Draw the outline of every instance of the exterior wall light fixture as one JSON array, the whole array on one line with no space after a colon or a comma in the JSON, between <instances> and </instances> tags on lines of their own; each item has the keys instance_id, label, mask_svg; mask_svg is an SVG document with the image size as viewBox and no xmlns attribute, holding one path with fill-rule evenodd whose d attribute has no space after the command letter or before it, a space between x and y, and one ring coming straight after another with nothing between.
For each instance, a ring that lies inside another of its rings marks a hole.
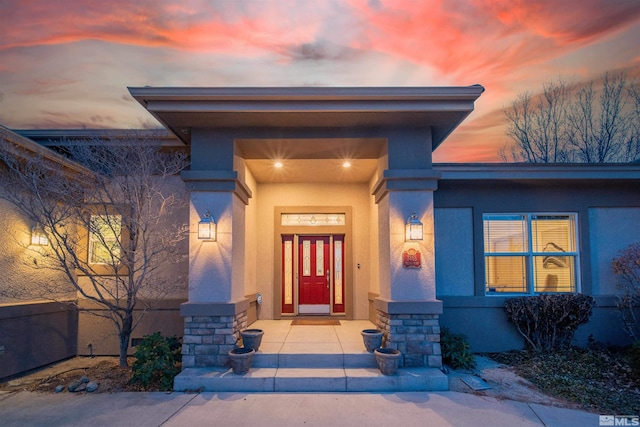
<instances>
[{"instance_id":1,"label":"exterior wall light fixture","mask_svg":"<svg viewBox=\"0 0 640 427\"><path fill-rule=\"evenodd\" d=\"M417 217L415 212L413 212L406 222L405 227L405 241L409 242L410 241L416 241L423 240L423 225L421 221Z\"/></svg>"},{"instance_id":2,"label":"exterior wall light fixture","mask_svg":"<svg viewBox=\"0 0 640 427\"><path fill-rule=\"evenodd\" d=\"M49 242L48 238L41 226L38 224L32 228L31 233L31 245L38 246L48 246Z\"/></svg>"},{"instance_id":3,"label":"exterior wall light fixture","mask_svg":"<svg viewBox=\"0 0 640 427\"><path fill-rule=\"evenodd\" d=\"M216 231L217 226L208 209L198 224L198 239L206 241L216 241Z\"/></svg>"}]
</instances>

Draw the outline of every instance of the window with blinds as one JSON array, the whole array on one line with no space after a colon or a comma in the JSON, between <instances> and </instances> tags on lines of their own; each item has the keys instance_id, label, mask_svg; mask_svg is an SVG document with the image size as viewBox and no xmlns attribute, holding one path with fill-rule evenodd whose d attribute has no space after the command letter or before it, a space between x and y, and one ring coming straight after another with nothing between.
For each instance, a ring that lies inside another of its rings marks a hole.
<instances>
[{"instance_id":1,"label":"window with blinds","mask_svg":"<svg viewBox=\"0 0 640 427\"><path fill-rule=\"evenodd\" d=\"M549 292L576 292L578 288L578 280L576 276L578 258L575 214L484 214L483 220L486 294L509 293L527 294Z\"/></svg>"}]
</instances>

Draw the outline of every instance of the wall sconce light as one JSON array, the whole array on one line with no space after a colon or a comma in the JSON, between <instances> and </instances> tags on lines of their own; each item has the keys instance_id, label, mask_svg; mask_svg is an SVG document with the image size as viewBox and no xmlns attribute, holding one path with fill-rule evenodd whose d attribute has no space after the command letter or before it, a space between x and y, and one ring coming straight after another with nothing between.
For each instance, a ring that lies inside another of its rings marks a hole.
<instances>
[{"instance_id":1,"label":"wall sconce light","mask_svg":"<svg viewBox=\"0 0 640 427\"><path fill-rule=\"evenodd\" d=\"M410 241L414 241L423 240L423 225L421 221L417 217L415 212L413 212L406 222L405 227L405 241L409 242Z\"/></svg>"},{"instance_id":2,"label":"wall sconce light","mask_svg":"<svg viewBox=\"0 0 640 427\"><path fill-rule=\"evenodd\" d=\"M198 239L208 241L216 241L216 231L217 226L214 220L211 216L209 210L207 210L203 218L199 221L198 226Z\"/></svg>"},{"instance_id":3,"label":"wall sconce light","mask_svg":"<svg viewBox=\"0 0 640 427\"><path fill-rule=\"evenodd\" d=\"M48 246L49 244L48 238L45 233L41 226L38 224L32 228L31 233L31 245L38 246Z\"/></svg>"}]
</instances>

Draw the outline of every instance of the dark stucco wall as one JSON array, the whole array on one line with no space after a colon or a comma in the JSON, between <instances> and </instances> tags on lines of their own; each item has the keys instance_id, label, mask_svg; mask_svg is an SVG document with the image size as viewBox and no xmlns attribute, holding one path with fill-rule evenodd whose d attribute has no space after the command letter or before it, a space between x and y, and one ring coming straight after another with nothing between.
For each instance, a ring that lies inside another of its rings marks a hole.
<instances>
[{"instance_id":1,"label":"dark stucco wall","mask_svg":"<svg viewBox=\"0 0 640 427\"><path fill-rule=\"evenodd\" d=\"M73 306L59 303L46 303L37 303L4 305L0 306L0 378L11 376L29 370L71 357L76 356L78 318L77 311Z\"/></svg>"},{"instance_id":2,"label":"dark stucco wall","mask_svg":"<svg viewBox=\"0 0 640 427\"><path fill-rule=\"evenodd\" d=\"M78 355L84 356L93 355L119 355L119 342L116 328L113 322L101 316L107 313L89 302L80 300L79 305L82 309L79 315L78 324ZM154 304L153 308L146 311L142 319L133 331L131 339L141 339L146 335L159 332L164 336L175 336L182 338L184 331L184 321L179 312L180 306L186 300L180 299L167 299ZM129 346L129 354L131 355L135 352L135 348ZM142 312L137 309L135 313L136 319ZM140 301L138 306L143 308L146 302Z\"/></svg>"},{"instance_id":3,"label":"dark stucco wall","mask_svg":"<svg viewBox=\"0 0 640 427\"><path fill-rule=\"evenodd\" d=\"M444 311L440 323L454 332L461 332L469 337L474 352L491 352L522 348L524 343L514 326L508 322L504 309L505 296L485 296L482 214L487 213L572 212L578 213L581 292L595 297L597 305L588 324L582 326L576 335L576 345L586 345L590 334L598 341L608 344L623 345L631 342L622 329L619 314L615 306L615 296L609 291L615 287L593 282L601 279L595 272L610 268L611 255L602 256L603 242L608 236L608 230L615 230L616 235L624 235L630 241L640 241L640 227L635 223L611 219L611 226L603 227L600 221L597 234L595 224L589 224L596 216L592 213L603 208L627 208L640 210L640 183L632 180L524 180L516 181L483 179L479 180L443 179L434 195L434 204L436 211L435 236L436 240L437 298L443 301ZM608 239L608 252L616 244ZM451 221L464 221L462 225L450 224ZM621 241L619 250L629 243ZM599 260L602 265L593 265Z\"/></svg>"}]
</instances>

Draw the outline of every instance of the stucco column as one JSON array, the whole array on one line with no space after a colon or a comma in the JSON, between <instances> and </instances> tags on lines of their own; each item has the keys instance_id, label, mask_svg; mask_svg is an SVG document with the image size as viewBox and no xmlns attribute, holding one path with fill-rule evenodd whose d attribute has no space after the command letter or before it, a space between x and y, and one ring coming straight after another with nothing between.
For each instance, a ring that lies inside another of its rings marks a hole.
<instances>
[{"instance_id":1,"label":"stucco column","mask_svg":"<svg viewBox=\"0 0 640 427\"><path fill-rule=\"evenodd\" d=\"M379 296L374 300L377 326L385 332L385 346L402 351L402 366L442 367L440 339L439 316L442 312L442 303L436 299L434 236L434 220L433 193L440 175L431 168L431 134L429 128L414 129L398 129L391 131L388 141L387 169L383 171L372 192L378 207L379 278ZM422 240L405 242L405 224L413 212L423 224ZM415 251L420 254L420 267L404 266L403 253Z\"/></svg>"},{"instance_id":2,"label":"stucco column","mask_svg":"<svg viewBox=\"0 0 640 427\"><path fill-rule=\"evenodd\" d=\"M244 297L244 244L245 220L244 203L231 192L217 192L191 191L190 197L189 252L190 256L189 269L189 303L193 304L204 303L228 303L236 301ZM207 241L198 239L197 232L199 222L208 210L217 225L217 232L216 241Z\"/></svg>"},{"instance_id":3,"label":"stucco column","mask_svg":"<svg viewBox=\"0 0 640 427\"><path fill-rule=\"evenodd\" d=\"M434 236L433 190L426 189L406 191L388 191L378 200L379 238L380 293L375 302L377 326L385 332L385 346L400 350L403 355L402 366L435 367L442 367L440 340L439 316L442 312L442 303L436 299ZM423 224L423 240L405 242L405 224L408 217L414 212ZM420 268L406 267L403 263L403 254L413 249L420 253L421 263Z\"/></svg>"},{"instance_id":4,"label":"stucco column","mask_svg":"<svg viewBox=\"0 0 640 427\"><path fill-rule=\"evenodd\" d=\"M395 191L390 193L378 203L379 226L379 235L385 237L384 247L380 246L379 265L388 267L389 271L384 274L389 278L380 283L380 297L385 299L399 301L429 301L434 300L436 295L435 284L434 231L433 204L433 191ZM422 240L405 242L405 225L410 215L415 212L422 224L424 234ZM421 255L421 268L404 268L403 263L403 253L414 249Z\"/></svg>"},{"instance_id":5,"label":"stucco column","mask_svg":"<svg viewBox=\"0 0 640 427\"><path fill-rule=\"evenodd\" d=\"M192 169L181 174L190 193L189 241L189 293L188 302L181 305L181 314L185 320L185 326L182 351L183 368L194 367L223 366L228 362L227 352L234 348L239 337L239 332L247 326L247 311L250 301L244 297L245 247L245 208L251 193L234 169L234 139L229 134L219 134L199 129L194 135L192 151ZM217 224L216 241L198 240L198 224L208 211Z\"/></svg>"}]
</instances>

